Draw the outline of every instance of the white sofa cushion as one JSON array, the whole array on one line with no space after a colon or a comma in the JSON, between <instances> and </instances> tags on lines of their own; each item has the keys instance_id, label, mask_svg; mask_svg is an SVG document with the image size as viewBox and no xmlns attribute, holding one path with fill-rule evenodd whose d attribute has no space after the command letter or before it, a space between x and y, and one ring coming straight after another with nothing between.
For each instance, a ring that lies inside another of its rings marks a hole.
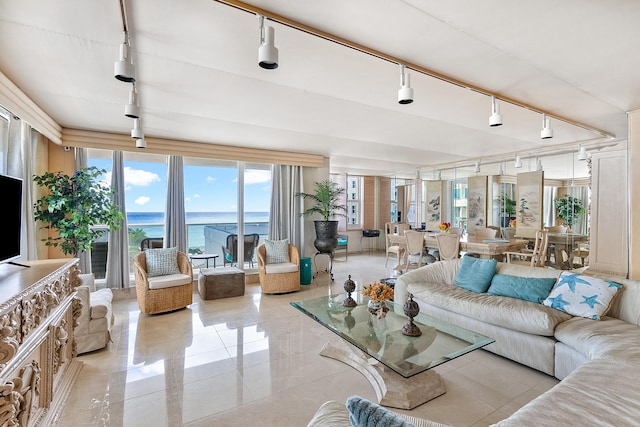
<instances>
[{"instance_id":1,"label":"white sofa cushion","mask_svg":"<svg viewBox=\"0 0 640 427\"><path fill-rule=\"evenodd\" d=\"M631 361L640 364L640 330L637 326L612 317L605 317L600 321L579 317L575 317L558 325L554 334L557 340L572 348L589 359L617 359Z\"/></svg>"},{"instance_id":2,"label":"white sofa cushion","mask_svg":"<svg viewBox=\"0 0 640 427\"><path fill-rule=\"evenodd\" d=\"M637 365L618 361L595 360L588 362L577 369L552 389L530 402L506 419L493 425L498 427L583 426L614 426L618 427L637 426L640 412L640 370Z\"/></svg>"},{"instance_id":3,"label":"white sofa cushion","mask_svg":"<svg viewBox=\"0 0 640 427\"><path fill-rule=\"evenodd\" d=\"M552 336L557 325L571 318L569 314L532 302L506 297L479 294L451 285L436 283L409 284L408 289L417 298L431 305L487 323L534 335Z\"/></svg>"},{"instance_id":4,"label":"white sofa cushion","mask_svg":"<svg viewBox=\"0 0 640 427\"><path fill-rule=\"evenodd\" d=\"M106 317L110 313L113 297L112 291L108 288L104 288L90 293L90 297L91 301L91 311L90 315L92 319L102 318Z\"/></svg>"},{"instance_id":5,"label":"white sofa cushion","mask_svg":"<svg viewBox=\"0 0 640 427\"><path fill-rule=\"evenodd\" d=\"M148 278L149 285L149 289L161 289L176 286L188 284L192 279L189 275L183 274L169 274L171 275L157 276Z\"/></svg>"},{"instance_id":6,"label":"white sofa cushion","mask_svg":"<svg viewBox=\"0 0 640 427\"><path fill-rule=\"evenodd\" d=\"M271 264L266 264L265 268L266 274L270 274L289 273L298 271L298 265L290 262L283 263Z\"/></svg>"}]
</instances>

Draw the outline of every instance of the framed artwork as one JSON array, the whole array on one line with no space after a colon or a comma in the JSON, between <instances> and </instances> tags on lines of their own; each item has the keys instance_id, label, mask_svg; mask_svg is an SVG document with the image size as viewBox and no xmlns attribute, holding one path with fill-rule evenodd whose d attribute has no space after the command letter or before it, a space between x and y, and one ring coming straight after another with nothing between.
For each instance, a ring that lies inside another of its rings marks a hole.
<instances>
[{"instance_id":1,"label":"framed artwork","mask_svg":"<svg viewBox=\"0 0 640 427\"><path fill-rule=\"evenodd\" d=\"M472 233L476 227L484 228L487 224L487 196L488 176L477 176L475 177L469 177L467 181L468 185L467 210L467 232Z\"/></svg>"},{"instance_id":2,"label":"framed artwork","mask_svg":"<svg viewBox=\"0 0 640 427\"><path fill-rule=\"evenodd\" d=\"M438 230L438 227L441 221L441 210L442 188L442 181L426 181L426 210L425 225L427 230Z\"/></svg>"},{"instance_id":3,"label":"framed artwork","mask_svg":"<svg viewBox=\"0 0 640 427\"><path fill-rule=\"evenodd\" d=\"M536 171L517 174L517 189L516 212L516 233L517 237L535 237L536 231L542 229L543 223L543 195L544 175L544 171Z\"/></svg>"}]
</instances>

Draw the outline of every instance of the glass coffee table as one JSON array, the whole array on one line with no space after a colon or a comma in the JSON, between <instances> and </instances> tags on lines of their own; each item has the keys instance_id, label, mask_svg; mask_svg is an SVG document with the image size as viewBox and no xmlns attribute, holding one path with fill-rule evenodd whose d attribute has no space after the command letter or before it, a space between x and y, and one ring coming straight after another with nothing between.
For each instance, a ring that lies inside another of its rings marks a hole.
<instances>
[{"instance_id":1,"label":"glass coffee table","mask_svg":"<svg viewBox=\"0 0 640 427\"><path fill-rule=\"evenodd\" d=\"M375 390L380 404L396 408L411 409L444 393L444 385L440 376L431 368L494 342L493 339L421 313L413 320L423 333L416 338L402 334L401 329L409 320L400 305L391 302L387 303L390 309L384 318L380 319L368 312L367 304L368 300L356 292L353 296L359 305L349 308L342 305L345 295L327 296L290 303L295 307L342 338L330 340L321 351L321 355L337 359L359 370L369 381Z\"/></svg>"}]
</instances>

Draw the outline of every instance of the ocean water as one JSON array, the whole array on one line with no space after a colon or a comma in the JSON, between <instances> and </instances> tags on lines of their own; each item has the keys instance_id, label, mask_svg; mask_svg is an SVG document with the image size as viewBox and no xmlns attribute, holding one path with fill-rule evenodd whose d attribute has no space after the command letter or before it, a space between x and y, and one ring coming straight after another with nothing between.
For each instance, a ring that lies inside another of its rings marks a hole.
<instances>
[{"instance_id":1,"label":"ocean water","mask_svg":"<svg viewBox=\"0 0 640 427\"><path fill-rule=\"evenodd\" d=\"M237 224L237 212L186 212L186 220L188 232L188 247L203 249L205 244L204 231L205 225L227 225L229 226ZM164 217L164 212L127 212L127 224L129 229L141 229L146 233L147 237L163 237ZM258 226L269 222L269 212L245 212L244 220L245 222L245 229Z\"/></svg>"}]
</instances>

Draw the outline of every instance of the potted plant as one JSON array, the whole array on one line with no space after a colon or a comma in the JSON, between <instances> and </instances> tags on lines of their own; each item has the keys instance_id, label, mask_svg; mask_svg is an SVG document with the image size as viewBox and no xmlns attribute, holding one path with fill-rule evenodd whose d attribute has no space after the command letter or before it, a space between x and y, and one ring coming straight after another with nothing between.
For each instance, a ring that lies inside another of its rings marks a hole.
<instances>
[{"instance_id":1,"label":"potted plant","mask_svg":"<svg viewBox=\"0 0 640 427\"><path fill-rule=\"evenodd\" d=\"M560 197L559 197L554 200L558 215L563 221L564 225L570 230L580 216L584 215L586 211L581 200L572 196L566 194Z\"/></svg>"},{"instance_id":2,"label":"potted plant","mask_svg":"<svg viewBox=\"0 0 640 427\"><path fill-rule=\"evenodd\" d=\"M510 220L515 219L516 215L516 201L510 198L506 193L501 193L497 200L499 205L499 210L501 218L501 227L509 227Z\"/></svg>"},{"instance_id":3,"label":"potted plant","mask_svg":"<svg viewBox=\"0 0 640 427\"><path fill-rule=\"evenodd\" d=\"M107 171L92 167L80 169L71 176L58 172L47 172L40 176L34 176L34 182L39 186L47 189L49 193L36 201L34 205L34 219L43 223L42 228L56 230L57 234L48 236L44 241L46 246L59 247L64 254L76 257L83 251L91 250L95 241L106 230L116 230L120 228L124 215L111 200L113 192L111 188L100 183L97 179ZM99 225L101 229L95 229Z\"/></svg>"},{"instance_id":4,"label":"potted plant","mask_svg":"<svg viewBox=\"0 0 640 427\"><path fill-rule=\"evenodd\" d=\"M341 203L341 197L346 190L328 179L319 182L315 182L315 193L298 193L298 196L312 201L313 205L301 214L307 216L318 214L323 218L314 222L316 233L316 238L313 244L320 253L333 253L338 244L337 235L338 220L332 219L339 216L346 217L347 207Z\"/></svg>"}]
</instances>

